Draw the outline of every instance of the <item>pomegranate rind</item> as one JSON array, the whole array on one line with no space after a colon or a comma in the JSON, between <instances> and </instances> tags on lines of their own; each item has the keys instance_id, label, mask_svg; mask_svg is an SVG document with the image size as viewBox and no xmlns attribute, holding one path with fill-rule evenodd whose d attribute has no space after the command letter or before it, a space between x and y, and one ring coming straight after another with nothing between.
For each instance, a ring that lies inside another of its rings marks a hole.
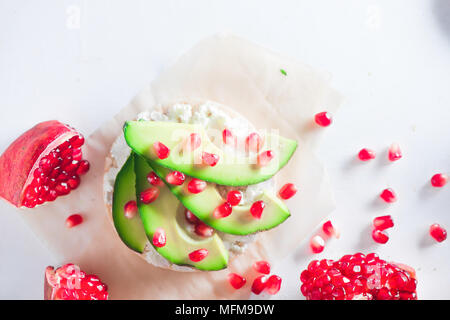
<instances>
[{"instance_id":1,"label":"pomegranate rind","mask_svg":"<svg viewBox=\"0 0 450 320\"><path fill-rule=\"evenodd\" d=\"M76 131L68 126L56 120L51 120L38 124L24 133L13 142L0 157L0 197L17 207L21 207L23 204L24 192L33 179L33 172L39 165L39 161L50 152L66 140L68 140L74 136L79 135Z\"/></svg>"}]
</instances>

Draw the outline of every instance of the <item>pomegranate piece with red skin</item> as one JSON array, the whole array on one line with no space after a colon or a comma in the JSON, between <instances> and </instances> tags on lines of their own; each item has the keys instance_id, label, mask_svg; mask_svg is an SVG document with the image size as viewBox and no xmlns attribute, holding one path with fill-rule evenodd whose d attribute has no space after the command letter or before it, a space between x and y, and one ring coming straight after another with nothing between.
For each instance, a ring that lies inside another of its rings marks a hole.
<instances>
[{"instance_id":1,"label":"pomegranate piece with red skin","mask_svg":"<svg viewBox=\"0 0 450 320\"><path fill-rule=\"evenodd\" d=\"M393 162L399 160L401 157L402 159L402 153L400 148L398 144L397 143L393 143L390 147L388 151L388 157L389 161Z\"/></svg>"},{"instance_id":2,"label":"pomegranate piece with red skin","mask_svg":"<svg viewBox=\"0 0 450 320\"><path fill-rule=\"evenodd\" d=\"M207 249L199 249L194 251L190 253L189 254L189 259L194 262L199 262L206 258L208 254L209 253Z\"/></svg>"},{"instance_id":3,"label":"pomegranate piece with red skin","mask_svg":"<svg viewBox=\"0 0 450 320\"><path fill-rule=\"evenodd\" d=\"M392 203L397 201L397 196L393 189L391 188L386 188L381 192L380 197L383 200L387 203Z\"/></svg>"},{"instance_id":4,"label":"pomegranate piece with red skin","mask_svg":"<svg viewBox=\"0 0 450 320\"><path fill-rule=\"evenodd\" d=\"M232 207L230 203L226 202L225 202L214 209L213 216L214 218L219 219L224 218L228 216L232 213Z\"/></svg>"},{"instance_id":5,"label":"pomegranate piece with red skin","mask_svg":"<svg viewBox=\"0 0 450 320\"><path fill-rule=\"evenodd\" d=\"M141 192L140 197L141 202L145 204L149 204L155 201L158 197L160 193L160 191L158 188L154 187L151 187Z\"/></svg>"},{"instance_id":6,"label":"pomegranate piece with red skin","mask_svg":"<svg viewBox=\"0 0 450 320\"><path fill-rule=\"evenodd\" d=\"M358 158L362 161L368 161L374 159L375 159L376 155L375 151L374 151L370 149L364 148L360 150L358 154Z\"/></svg>"},{"instance_id":7,"label":"pomegranate piece with red skin","mask_svg":"<svg viewBox=\"0 0 450 320\"><path fill-rule=\"evenodd\" d=\"M262 142L262 140L258 133L257 133L253 132L255 133L250 133L249 136L246 137L246 148L247 152L258 152L261 146Z\"/></svg>"},{"instance_id":8,"label":"pomegranate piece with red skin","mask_svg":"<svg viewBox=\"0 0 450 320\"><path fill-rule=\"evenodd\" d=\"M55 270L52 266L47 267L45 272L44 291L44 300L108 300L108 295L107 286L95 275L88 275L76 265L72 264L67 264Z\"/></svg>"},{"instance_id":9,"label":"pomegranate piece with red skin","mask_svg":"<svg viewBox=\"0 0 450 320\"><path fill-rule=\"evenodd\" d=\"M250 212L252 216L256 219L260 219L262 215L263 211L265 207L265 203L261 200L254 202L250 208Z\"/></svg>"},{"instance_id":10,"label":"pomegranate piece with red skin","mask_svg":"<svg viewBox=\"0 0 450 320\"><path fill-rule=\"evenodd\" d=\"M68 194L79 186L80 182L79 176L89 171L89 162L82 159L81 147L84 143L84 138L72 128L55 120L51 120L38 124L24 133L12 143L0 157L0 196L15 206L32 208L38 205L53 201L58 197Z\"/></svg>"},{"instance_id":11,"label":"pomegranate piece with red skin","mask_svg":"<svg viewBox=\"0 0 450 320\"><path fill-rule=\"evenodd\" d=\"M285 200L292 198L297 192L298 191L296 186L294 184L290 183L287 183L281 187L279 191L279 197Z\"/></svg>"},{"instance_id":12,"label":"pomegranate piece with red skin","mask_svg":"<svg viewBox=\"0 0 450 320\"><path fill-rule=\"evenodd\" d=\"M66 220L66 226L67 228L71 228L76 226L82 223L83 221L83 217L79 214L72 214L74 215L70 215Z\"/></svg>"},{"instance_id":13,"label":"pomegranate piece with red skin","mask_svg":"<svg viewBox=\"0 0 450 320\"><path fill-rule=\"evenodd\" d=\"M253 269L259 273L266 274L270 274L270 270L271 270L270 264L266 261L262 260L263 261L258 261L253 264Z\"/></svg>"},{"instance_id":14,"label":"pomegranate piece with red skin","mask_svg":"<svg viewBox=\"0 0 450 320\"><path fill-rule=\"evenodd\" d=\"M388 242L389 238L384 232L380 230L374 229L372 232L372 237L374 241L380 244L384 244Z\"/></svg>"},{"instance_id":15,"label":"pomegranate piece with red skin","mask_svg":"<svg viewBox=\"0 0 450 320\"><path fill-rule=\"evenodd\" d=\"M447 233L446 229L439 225L440 224L434 223L436 224L431 225L429 231L430 235L438 242L443 242L447 237Z\"/></svg>"},{"instance_id":16,"label":"pomegranate piece with red skin","mask_svg":"<svg viewBox=\"0 0 450 320\"><path fill-rule=\"evenodd\" d=\"M210 237L213 235L214 231L215 230L202 222L198 222L195 226L195 233L200 236L203 237Z\"/></svg>"},{"instance_id":17,"label":"pomegranate piece with red skin","mask_svg":"<svg viewBox=\"0 0 450 320\"><path fill-rule=\"evenodd\" d=\"M231 286L236 290L242 288L246 283L246 279L242 276L236 273L230 273L228 276L228 280Z\"/></svg>"},{"instance_id":18,"label":"pomegranate piece with red skin","mask_svg":"<svg viewBox=\"0 0 450 320\"><path fill-rule=\"evenodd\" d=\"M135 217L138 211L138 209L136 201L132 200L128 202L127 202L124 207L124 216L129 219L131 219Z\"/></svg>"},{"instance_id":19,"label":"pomegranate piece with red skin","mask_svg":"<svg viewBox=\"0 0 450 320\"><path fill-rule=\"evenodd\" d=\"M325 259L321 260L313 260L304 271L301 272L300 279L302 283L301 288L301 293L309 300L349 300L356 299L379 300L417 300L416 287L417 283L414 270L410 267L400 264L387 262L379 258L377 254L373 253L365 255L361 253L357 253L353 255L346 255L337 261Z\"/></svg>"},{"instance_id":20,"label":"pomegranate piece with red skin","mask_svg":"<svg viewBox=\"0 0 450 320\"><path fill-rule=\"evenodd\" d=\"M337 238L339 238L340 235L338 230L335 228L330 220L328 220L322 225L322 229L325 235L329 236L327 237L331 237L333 236Z\"/></svg>"},{"instance_id":21,"label":"pomegranate piece with red skin","mask_svg":"<svg viewBox=\"0 0 450 320\"><path fill-rule=\"evenodd\" d=\"M194 178L188 183L187 188L190 193L197 194L201 192L206 188L207 184L205 181L198 179Z\"/></svg>"},{"instance_id":22,"label":"pomegranate piece with red skin","mask_svg":"<svg viewBox=\"0 0 450 320\"><path fill-rule=\"evenodd\" d=\"M271 161L274 157L274 155L273 151L269 150L263 152L258 155L257 162L259 166L267 166Z\"/></svg>"},{"instance_id":23,"label":"pomegranate piece with red skin","mask_svg":"<svg viewBox=\"0 0 450 320\"><path fill-rule=\"evenodd\" d=\"M229 191L227 195L227 202L232 206L240 205L239 204L242 199L242 194L240 191L236 190L231 190L233 191Z\"/></svg>"},{"instance_id":24,"label":"pomegranate piece with red skin","mask_svg":"<svg viewBox=\"0 0 450 320\"><path fill-rule=\"evenodd\" d=\"M332 115L328 112L321 112L316 114L314 119L315 119L316 124L317 124L322 127L326 127L330 125L332 122Z\"/></svg>"},{"instance_id":25,"label":"pomegranate piece with red skin","mask_svg":"<svg viewBox=\"0 0 450 320\"><path fill-rule=\"evenodd\" d=\"M254 280L252 284L251 290L254 294L258 295L263 291L265 290L267 282L266 276L265 275L261 275L254 279Z\"/></svg>"},{"instance_id":26,"label":"pomegranate piece with red skin","mask_svg":"<svg viewBox=\"0 0 450 320\"><path fill-rule=\"evenodd\" d=\"M443 187L447 184L448 180L448 176L446 174L442 173L440 173L433 175L433 177L431 179L431 185L434 187Z\"/></svg>"},{"instance_id":27,"label":"pomegranate piece with red skin","mask_svg":"<svg viewBox=\"0 0 450 320\"><path fill-rule=\"evenodd\" d=\"M203 152L202 155L202 160L203 164L213 167L217 164L219 160L219 156L218 155L206 152Z\"/></svg>"},{"instance_id":28,"label":"pomegranate piece with red skin","mask_svg":"<svg viewBox=\"0 0 450 320\"><path fill-rule=\"evenodd\" d=\"M373 223L374 228L377 230L383 231L384 230L390 228L394 226L394 223L392 217L389 215L385 215L387 216L381 216L374 218Z\"/></svg>"},{"instance_id":29,"label":"pomegranate piece with red skin","mask_svg":"<svg viewBox=\"0 0 450 320\"><path fill-rule=\"evenodd\" d=\"M185 175L182 173L178 171L173 171L169 173L168 173L166 177L166 181L170 184L175 185L181 185L184 183L185 179Z\"/></svg>"},{"instance_id":30,"label":"pomegranate piece with red skin","mask_svg":"<svg viewBox=\"0 0 450 320\"><path fill-rule=\"evenodd\" d=\"M162 143L157 141L153 144L153 148L156 155L159 159L165 159L170 155L170 151L169 148Z\"/></svg>"},{"instance_id":31,"label":"pomegranate piece with red skin","mask_svg":"<svg viewBox=\"0 0 450 320\"><path fill-rule=\"evenodd\" d=\"M325 242L323 238L321 236L317 235L315 236L313 236L310 241L310 247L312 252L316 254L321 252L323 251L325 246Z\"/></svg>"},{"instance_id":32,"label":"pomegranate piece with red skin","mask_svg":"<svg viewBox=\"0 0 450 320\"><path fill-rule=\"evenodd\" d=\"M280 291L281 287L282 280L279 276L275 275L271 275L267 280L266 282L266 286L265 291L271 295L275 295L276 294Z\"/></svg>"},{"instance_id":33,"label":"pomegranate piece with red skin","mask_svg":"<svg viewBox=\"0 0 450 320\"><path fill-rule=\"evenodd\" d=\"M161 228L157 228L154 233L152 240L153 245L156 247L160 248L165 246L166 244L166 235L165 230Z\"/></svg>"},{"instance_id":34,"label":"pomegranate piece with red skin","mask_svg":"<svg viewBox=\"0 0 450 320\"><path fill-rule=\"evenodd\" d=\"M165 183L162 180L155 172L151 171L147 176L147 179L150 184L154 186L161 186Z\"/></svg>"}]
</instances>

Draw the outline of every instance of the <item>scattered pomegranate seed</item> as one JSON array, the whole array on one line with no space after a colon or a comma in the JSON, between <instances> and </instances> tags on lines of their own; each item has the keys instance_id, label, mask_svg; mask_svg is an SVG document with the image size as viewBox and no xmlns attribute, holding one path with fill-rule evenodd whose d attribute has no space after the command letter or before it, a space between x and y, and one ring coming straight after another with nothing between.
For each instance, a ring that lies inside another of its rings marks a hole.
<instances>
[{"instance_id":1,"label":"scattered pomegranate seed","mask_svg":"<svg viewBox=\"0 0 450 320\"><path fill-rule=\"evenodd\" d=\"M200 222L200 221L192 212L187 209L185 209L185 216L187 221L192 224L196 224Z\"/></svg>"},{"instance_id":2,"label":"scattered pomegranate seed","mask_svg":"<svg viewBox=\"0 0 450 320\"><path fill-rule=\"evenodd\" d=\"M398 144L397 143L393 143L390 147L388 151L388 157L391 162L396 161L402 158L402 153L400 148Z\"/></svg>"},{"instance_id":3,"label":"scattered pomegranate seed","mask_svg":"<svg viewBox=\"0 0 450 320\"><path fill-rule=\"evenodd\" d=\"M224 144L235 144L235 139L231 131L227 129L224 129L222 133L223 141Z\"/></svg>"},{"instance_id":4,"label":"scattered pomegranate seed","mask_svg":"<svg viewBox=\"0 0 450 320\"><path fill-rule=\"evenodd\" d=\"M182 173L178 171L173 171L169 173L168 173L166 177L166 181L170 184L175 185L181 185L184 183L185 179L185 175Z\"/></svg>"},{"instance_id":5,"label":"scattered pomegranate seed","mask_svg":"<svg viewBox=\"0 0 450 320\"><path fill-rule=\"evenodd\" d=\"M204 223L202 222L200 222L195 225L195 233L200 236L203 237L210 237L213 235L214 231L215 230Z\"/></svg>"},{"instance_id":6,"label":"scattered pomegranate seed","mask_svg":"<svg viewBox=\"0 0 450 320\"><path fill-rule=\"evenodd\" d=\"M380 230L374 229L372 232L372 237L375 242L382 244L384 244L388 242L389 238L387 235Z\"/></svg>"},{"instance_id":7,"label":"scattered pomegranate seed","mask_svg":"<svg viewBox=\"0 0 450 320\"><path fill-rule=\"evenodd\" d=\"M202 155L202 160L204 164L209 166L213 167L217 164L219 160L219 156L218 155L206 152L203 152Z\"/></svg>"},{"instance_id":8,"label":"scattered pomegranate seed","mask_svg":"<svg viewBox=\"0 0 450 320\"><path fill-rule=\"evenodd\" d=\"M164 229L162 228L157 228L154 233L152 240L153 245L156 247L160 248L165 246L166 244L166 234Z\"/></svg>"},{"instance_id":9,"label":"scattered pomegranate seed","mask_svg":"<svg viewBox=\"0 0 450 320\"><path fill-rule=\"evenodd\" d=\"M194 262L198 262L201 261L207 257L208 253L209 253L207 249L200 249L195 251L194 251L189 254L189 259Z\"/></svg>"},{"instance_id":10,"label":"scattered pomegranate seed","mask_svg":"<svg viewBox=\"0 0 450 320\"><path fill-rule=\"evenodd\" d=\"M247 152L251 151L252 152L258 152L261 146L262 141L261 140L261 136L260 138L259 134L254 132L254 133L249 134L246 139L246 148Z\"/></svg>"},{"instance_id":11,"label":"scattered pomegranate seed","mask_svg":"<svg viewBox=\"0 0 450 320\"><path fill-rule=\"evenodd\" d=\"M232 207L230 203L226 202L216 207L213 213L213 217L217 219L225 218L225 217L229 216L232 212Z\"/></svg>"},{"instance_id":12,"label":"scattered pomegranate seed","mask_svg":"<svg viewBox=\"0 0 450 320\"><path fill-rule=\"evenodd\" d=\"M152 171L147 175L147 179L150 184L154 186L162 186L164 184L162 180L155 172Z\"/></svg>"},{"instance_id":13,"label":"scattered pomegranate seed","mask_svg":"<svg viewBox=\"0 0 450 320\"><path fill-rule=\"evenodd\" d=\"M385 215L387 216L381 216L374 218L373 223L374 228L377 230L383 231L384 230L390 228L394 226L394 223L392 217L389 215Z\"/></svg>"},{"instance_id":14,"label":"scattered pomegranate seed","mask_svg":"<svg viewBox=\"0 0 450 320\"><path fill-rule=\"evenodd\" d=\"M201 192L206 188L207 184L205 181L198 179L194 178L188 183L187 188L190 193L197 194Z\"/></svg>"},{"instance_id":15,"label":"scattered pomegranate seed","mask_svg":"<svg viewBox=\"0 0 450 320\"><path fill-rule=\"evenodd\" d=\"M140 197L141 202L145 204L149 204L153 202L158 198L160 191L158 188L155 187L151 187L141 192Z\"/></svg>"},{"instance_id":16,"label":"scattered pomegranate seed","mask_svg":"<svg viewBox=\"0 0 450 320\"><path fill-rule=\"evenodd\" d=\"M315 115L315 122L320 126L325 127L329 126L332 122L332 115L328 112L320 112Z\"/></svg>"},{"instance_id":17,"label":"scattered pomegranate seed","mask_svg":"<svg viewBox=\"0 0 450 320\"><path fill-rule=\"evenodd\" d=\"M271 269L270 265L267 261L261 260L263 261L258 261L253 264L253 269L259 273L266 274L270 274L270 269Z\"/></svg>"},{"instance_id":18,"label":"scattered pomegranate seed","mask_svg":"<svg viewBox=\"0 0 450 320\"><path fill-rule=\"evenodd\" d=\"M442 173L440 173L433 175L433 177L431 179L431 185L434 187L441 187L445 186L448 180L448 176L446 174Z\"/></svg>"},{"instance_id":19,"label":"scattered pomegranate seed","mask_svg":"<svg viewBox=\"0 0 450 320\"><path fill-rule=\"evenodd\" d=\"M430 226L429 234L438 242L443 242L447 237L447 232L443 227L438 224L434 224Z\"/></svg>"},{"instance_id":20,"label":"scattered pomegranate seed","mask_svg":"<svg viewBox=\"0 0 450 320\"><path fill-rule=\"evenodd\" d=\"M313 253L317 254L323 251L325 246L325 242L321 236L317 235L313 237L312 237L310 241L310 247Z\"/></svg>"},{"instance_id":21,"label":"scattered pomegranate seed","mask_svg":"<svg viewBox=\"0 0 450 320\"><path fill-rule=\"evenodd\" d=\"M232 206L240 205L239 204L242 199L242 194L240 191L236 190L231 190L233 191L229 191L227 195L227 202Z\"/></svg>"},{"instance_id":22,"label":"scattered pomegranate seed","mask_svg":"<svg viewBox=\"0 0 450 320\"><path fill-rule=\"evenodd\" d=\"M273 151L269 150L263 152L258 155L257 162L259 166L267 166L274 157L274 155Z\"/></svg>"},{"instance_id":23,"label":"scattered pomegranate seed","mask_svg":"<svg viewBox=\"0 0 450 320\"><path fill-rule=\"evenodd\" d=\"M267 280L265 275L260 275L262 276L258 276L253 282L252 285L251 290L254 294L258 295L266 288L266 284Z\"/></svg>"},{"instance_id":24,"label":"scattered pomegranate seed","mask_svg":"<svg viewBox=\"0 0 450 320\"><path fill-rule=\"evenodd\" d=\"M257 219L260 219L262 214L265 207L265 203L261 200L260 200L253 203L250 209L250 212L253 217Z\"/></svg>"},{"instance_id":25,"label":"scattered pomegranate seed","mask_svg":"<svg viewBox=\"0 0 450 320\"><path fill-rule=\"evenodd\" d=\"M328 220L322 225L322 229L326 236L327 235L329 237L335 236L333 237L339 238L340 235L338 230L335 228L330 220Z\"/></svg>"},{"instance_id":26,"label":"scattered pomegranate seed","mask_svg":"<svg viewBox=\"0 0 450 320\"><path fill-rule=\"evenodd\" d=\"M70 215L66 220L66 226L67 228L71 228L76 226L82 223L83 221L83 217L79 214L72 214L74 215Z\"/></svg>"},{"instance_id":27,"label":"scattered pomegranate seed","mask_svg":"<svg viewBox=\"0 0 450 320\"><path fill-rule=\"evenodd\" d=\"M193 151L199 147L200 147L201 143L201 138L200 134L196 133L191 133L188 139L186 139L186 140L184 149L187 151Z\"/></svg>"},{"instance_id":28,"label":"scattered pomegranate seed","mask_svg":"<svg viewBox=\"0 0 450 320\"><path fill-rule=\"evenodd\" d=\"M228 280L231 286L235 289L239 289L243 287L246 283L246 279L242 276L236 273L230 273L228 276Z\"/></svg>"},{"instance_id":29,"label":"scattered pomegranate seed","mask_svg":"<svg viewBox=\"0 0 450 320\"><path fill-rule=\"evenodd\" d=\"M374 159L375 159L376 155L375 151L365 148L364 148L360 150L358 154L358 158L362 161L368 161Z\"/></svg>"},{"instance_id":30,"label":"scattered pomegranate seed","mask_svg":"<svg viewBox=\"0 0 450 320\"><path fill-rule=\"evenodd\" d=\"M396 194L393 189L389 188L388 188L386 189L385 189L381 192L380 197L382 199L386 202L388 203L392 203L397 201L397 197Z\"/></svg>"},{"instance_id":31,"label":"scattered pomegranate seed","mask_svg":"<svg viewBox=\"0 0 450 320\"><path fill-rule=\"evenodd\" d=\"M153 148L155 152L155 153L159 159L165 159L169 156L170 152L169 148L162 143L160 142L156 142L153 144Z\"/></svg>"},{"instance_id":32,"label":"scattered pomegranate seed","mask_svg":"<svg viewBox=\"0 0 450 320\"><path fill-rule=\"evenodd\" d=\"M294 196L297 192L298 191L296 186L295 185L291 183L288 183L281 187L281 188L279 191L279 195L282 199L286 200L289 199Z\"/></svg>"},{"instance_id":33,"label":"scattered pomegranate seed","mask_svg":"<svg viewBox=\"0 0 450 320\"><path fill-rule=\"evenodd\" d=\"M127 202L124 207L124 214L126 218L131 219L137 215L138 209L136 201L132 200L128 202Z\"/></svg>"},{"instance_id":34,"label":"scattered pomegranate seed","mask_svg":"<svg viewBox=\"0 0 450 320\"><path fill-rule=\"evenodd\" d=\"M275 295L276 294L280 291L282 280L279 276L275 275L271 275L266 282L266 286L265 290L271 295Z\"/></svg>"},{"instance_id":35,"label":"scattered pomegranate seed","mask_svg":"<svg viewBox=\"0 0 450 320\"><path fill-rule=\"evenodd\" d=\"M77 171L76 170L77 175L83 175L89 171L90 167L90 163L87 160L83 160L79 162L79 165Z\"/></svg>"}]
</instances>

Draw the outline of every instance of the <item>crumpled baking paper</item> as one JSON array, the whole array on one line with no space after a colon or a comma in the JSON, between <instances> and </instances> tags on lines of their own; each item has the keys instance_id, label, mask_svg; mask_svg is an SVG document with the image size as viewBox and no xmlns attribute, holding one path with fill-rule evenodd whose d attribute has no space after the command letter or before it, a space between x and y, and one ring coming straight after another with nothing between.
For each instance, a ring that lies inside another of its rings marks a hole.
<instances>
[{"instance_id":1,"label":"crumpled baking paper","mask_svg":"<svg viewBox=\"0 0 450 320\"><path fill-rule=\"evenodd\" d=\"M88 138L84 153L86 158L91 162L91 169L82 180L82 185L68 196L59 199L53 203L22 213L24 220L62 264L72 262L80 265L83 270L97 274L108 285L111 299L247 299L250 295L249 287L255 275L251 268L252 262L262 259L275 263L296 249L300 243L334 208L331 188L324 168L312 152L321 130L312 125L314 114L322 110L335 111L341 101L341 96L330 87L328 77L310 67L297 62L235 36L229 35L217 35L202 41L181 57L138 95L120 113L97 130ZM277 175L278 183L294 182L299 188L299 193L287 202L293 216L275 229L259 234L256 241L248 247L245 253L231 260L228 270L212 272L198 272L184 273L161 269L150 265L123 244L109 221L103 199L103 179L105 159L115 138L121 133L124 121L135 118L137 113L171 101L190 98L216 101L231 107L247 118L259 129L278 129L282 135L299 141L299 147L291 160ZM247 275L248 283L244 289L234 290L227 282L227 276L231 271ZM65 220L68 215L80 211L86 219L84 223L72 229L65 228Z\"/></svg>"}]
</instances>

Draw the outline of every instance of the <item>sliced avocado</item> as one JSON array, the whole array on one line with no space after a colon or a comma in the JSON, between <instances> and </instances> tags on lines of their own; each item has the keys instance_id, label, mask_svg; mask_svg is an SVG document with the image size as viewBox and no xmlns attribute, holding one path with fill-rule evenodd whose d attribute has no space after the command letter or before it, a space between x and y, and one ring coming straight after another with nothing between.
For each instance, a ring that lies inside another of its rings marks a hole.
<instances>
[{"instance_id":1,"label":"sliced avocado","mask_svg":"<svg viewBox=\"0 0 450 320\"><path fill-rule=\"evenodd\" d=\"M237 235L245 235L274 228L286 220L290 215L288 208L282 201L275 196L264 192L263 195L254 201L262 200L266 205L260 219L254 219L250 212L250 205L242 205L234 206L231 214L227 217L219 219L214 218L212 214L215 208L225 201L219 193L214 183L207 182L206 188L201 192L197 194L188 193L186 186L192 178L187 176L183 185L177 186L169 184L164 178L171 170L158 165L154 162L150 160L150 164L155 172L167 185L184 206L205 223L217 230L225 233Z\"/></svg>"},{"instance_id":2,"label":"sliced avocado","mask_svg":"<svg viewBox=\"0 0 450 320\"><path fill-rule=\"evenodd\" d=\"M114 186L112 209L112 215L115 227L118 234L124 243L131 249L140 253L144 251L145 246L148 241L139 214L130 219L125 217L124 210L125 204L130 201L136 201L134 162L134 156L129 156L129 157L117 175Z\"/></svg>"},{"instance_id":3,"label":"sliced avocado","mask_svg":"<svg viewBox=\"0 0 450 320\"><path fill-rule=\"evenodd\" d=\"M155 247L156 251L169 261L178 265L188 265L201 270L218 270L226 268L228 263L228 252L219 236L215 234L207 239L188 234L185 227L187 223L184 217L184 207L166 186L161 186L158 198L150 204L144 204L138 199L138 207L145 231L150 242L152 243L153 235L157 228L163 228L166 234L166 245L163 247ZM148 181L147 176L152 170L146 160L135 154L136 191L138 195L151 186ZM208 255L201 262L193 262L188 258L189 253L201 249L208 249Z\"/></svg>"},{"instance_id":4,"label":"sliced avocado","mask_svg":"<svg viewBox=\"0 0 450 320\"><path fill-rule=\"evenodd\" d=\"M275 156L268 165L262 167L256 166L254 158L247 156L237 156L232 152L225 152L211 142L203 127L197 125L167 122L143 121L127 121L124 127L125 139L134 152L164 167L182 172L190 176L207 181L229 186L241 186L259 183L270 178L282 168L290 159L297 147L297 142L274 134L266 134L264 144L261 148L261 152L269 149L273 151ZM201 146L193 152L182 152L184 142L191 133L198 133L201 138ZM214 167L202 165L199 160L199 155L202 151L219 155L219 161ZM164 159L160 159L155 155L153 146L155 142L161 142L170 149L170 155Z\"/></svg>"}]
</instances>

